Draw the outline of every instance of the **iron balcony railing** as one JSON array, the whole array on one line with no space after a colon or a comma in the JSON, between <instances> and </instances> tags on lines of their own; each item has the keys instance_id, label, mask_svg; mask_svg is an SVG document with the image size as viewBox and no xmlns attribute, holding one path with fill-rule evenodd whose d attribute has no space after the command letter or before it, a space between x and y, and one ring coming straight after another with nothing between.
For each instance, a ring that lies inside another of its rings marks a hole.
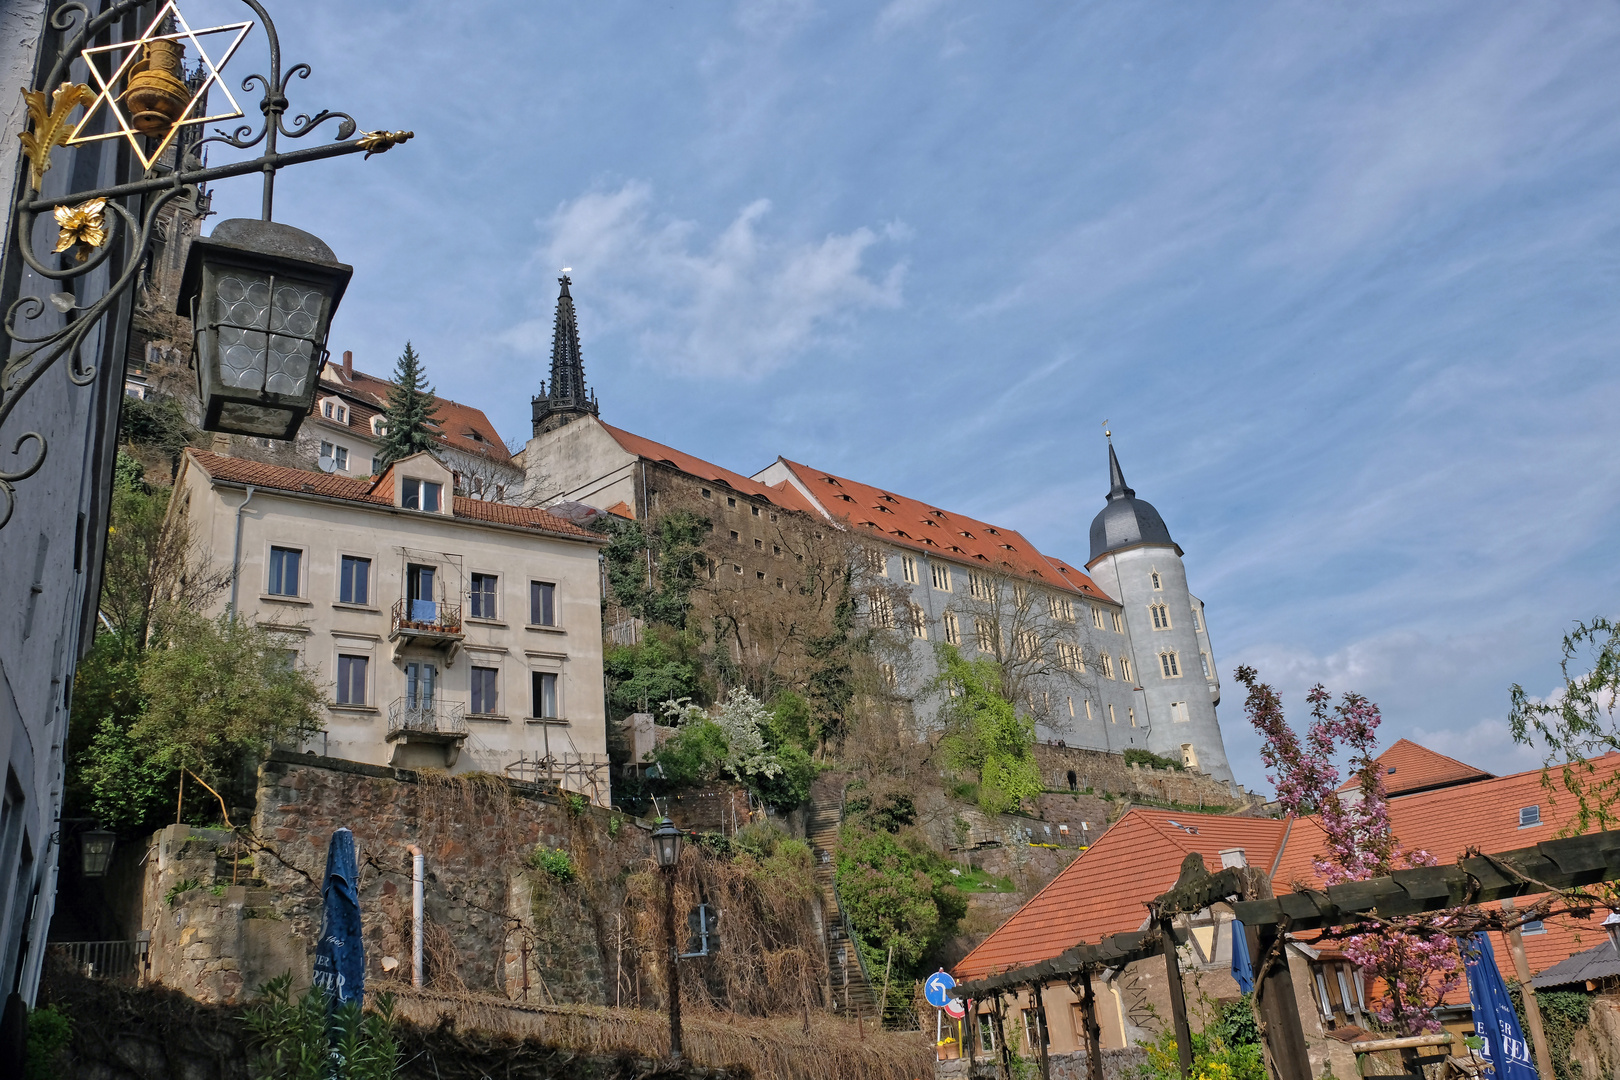
<instances>
[{"instance_id":1,"label":"iron balcony railing","mask_svg":"<svg viewBox=\"0 0 1620 1080\"><path fill-rule=\"evenodd\" d=\"M388 737L392 739L406 734L465 737L468 733L464 704L437 699L398 698L389 707L389 726Z\"/></svg>"},{"instance_id":2,"label":"iron balcony railing","mask_svg":"<svg viewBox=\"0 0 1620 1080\"><path fill-rule=\"evenodd\" d=\"M459 637L462 633L462 614L460 606L432 600L413 600L402 598L393 605L391 619L391 637L403 634Z\"/></svg>"},{"instance_id":3,"label":"iron balcony railing","mask_svg":"<svg viewBox=\"0 0 1620 1080\"><path fill-rule=\"evenodd\" d=\"M64 957L76 972L90 978L135 981L140 977L149 943L144 940L115 940L110 941L62 942L50 946L59 956Z\"/></svg>"}]
</instances>

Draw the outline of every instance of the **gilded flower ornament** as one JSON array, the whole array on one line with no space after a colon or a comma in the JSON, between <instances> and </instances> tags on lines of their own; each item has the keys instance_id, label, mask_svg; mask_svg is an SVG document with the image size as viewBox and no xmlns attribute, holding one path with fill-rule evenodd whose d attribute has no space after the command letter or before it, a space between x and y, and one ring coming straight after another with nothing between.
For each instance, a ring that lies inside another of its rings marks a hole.
<instances>
[{"instance_id":1,"label":"gilded flower ornament","mask_svg":"<svg viewBox=\"0 0 1620 1080\"><path fill-rule=\"evenodd\" d=\"M105 212L106 198L96 198L76 206L59 206L54 209L54 214L59 226L59 236L54 252L60 253L79 246L75 261L84 262L88 254L87 248L97 248L106 243L107 235Z\"/></svg>"},{"instance_id":2,"label":"gilded flower ornament","mask_svg":"<svg viewBox=\"0 0 1620 1080\"><path fill-rule=\"evenodd\" d=\"M49 105L45 91L22 90L28 115L33 122L33 131L19 132L24 152L29 161L31 187L36 191L41 190L44 174L50 169L52 148L67 142L72 130L68 115L77 106L93 102L97 96L88 86L65 81L50 93Z\"/></svg>"}]
</instances>

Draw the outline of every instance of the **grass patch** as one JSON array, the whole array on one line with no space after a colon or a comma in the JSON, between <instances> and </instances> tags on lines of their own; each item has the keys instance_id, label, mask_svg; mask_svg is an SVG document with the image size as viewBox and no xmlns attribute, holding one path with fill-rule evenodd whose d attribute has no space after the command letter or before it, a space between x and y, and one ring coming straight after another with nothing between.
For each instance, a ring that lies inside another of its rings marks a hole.
<instances>
[{"instance_id":1,"label":"grass patch","mask_svg":"<svg viewBox=\"0 0 1620 1080\"><path fill-rule=\"evenodd\" d=\"M1016 891L1011 879L989 874L980 869L965 867L955 867L960 873L959 877L952 875L952 881L962 892L975 893L1008 893Z\"/></svg>"}]
</instances>

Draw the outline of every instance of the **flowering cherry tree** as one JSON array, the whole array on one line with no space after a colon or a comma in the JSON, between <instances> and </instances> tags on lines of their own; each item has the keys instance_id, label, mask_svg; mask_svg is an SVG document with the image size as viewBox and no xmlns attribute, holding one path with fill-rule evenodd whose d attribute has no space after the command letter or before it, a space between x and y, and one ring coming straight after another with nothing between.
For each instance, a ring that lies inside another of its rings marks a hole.
<instances>
[{"instance_id":1,"label":"flowering cherry tree","mask_svg":"<svg viewBox=\"0 0 1620 1080\"><path fill-rule=\"evenodd\" d=\"M1357 693L1347 691L1336 705L1320 683L1308 693L1312 720L1303 742L1285 719L1279 695L1246 665L1235 674L1248 691L1244 710L1264 741L1261 752L1281 807L1291 815L1317 815L1326 838L1326 853L1313 861L1315 872L1327 886L1387 875L1393 870L1436 865L1438 860L1426 850L1403 848L1391 829L1384 776L1373 757L1381 716L1376 705ZM1377 1020L1410 1035L1441 1029L1432 1012L1443 996L1461 985L1465 974L1456 944L1446 932L1443 916L1368 922L1346 926L1338 942L1351 962L1385 986L1384 999L1371 1003ZM1333 759L1346 751L1356 785L1355 794L1339 795L1341 774Z\"/></svg>"}]
</instances>

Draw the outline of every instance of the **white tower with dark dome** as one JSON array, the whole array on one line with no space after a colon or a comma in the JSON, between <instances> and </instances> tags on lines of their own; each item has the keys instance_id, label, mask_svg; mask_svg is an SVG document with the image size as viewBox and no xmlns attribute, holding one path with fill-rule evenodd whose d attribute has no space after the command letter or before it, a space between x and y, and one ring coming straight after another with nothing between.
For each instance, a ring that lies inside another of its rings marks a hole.
<instances>
[{"instance_id":1,"label":"white tower with dark dome","mask_svg":"<svg viewBox=\"0 0 1620 1080\"><path fill-rule=\"evenodd\" d=\"M1232 776L1216 714L1221 692L1202 602L1189 592L1181 551L1157 510L1127 486L1110 438L1109 444L1110 487L1106 505L1091 522L1088 570L1098 585L1124 605L1127 636L1137 678L1134 694L1141 702L1148 750L1229 782Z\"/></svg>"}]
</instances>

